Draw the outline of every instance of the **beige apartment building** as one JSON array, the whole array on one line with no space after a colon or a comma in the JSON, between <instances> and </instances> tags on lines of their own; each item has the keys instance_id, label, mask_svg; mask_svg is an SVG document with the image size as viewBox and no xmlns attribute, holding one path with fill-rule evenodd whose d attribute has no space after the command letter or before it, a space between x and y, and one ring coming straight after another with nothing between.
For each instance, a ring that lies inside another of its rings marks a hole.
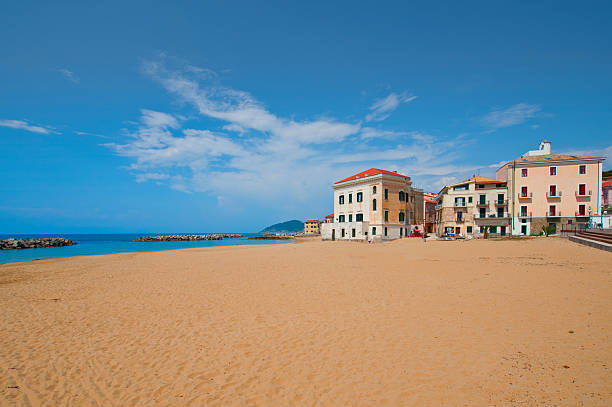
<instances>
[{"instance_id":1,"label":"beige apartment building","mask_svg":"<svg viewBox=\"0 0 612 407\"><path fill-rule=\"evenodd\" d=\"M320 224L321 222L317 219L309 219L304 222L304 233L307 234L320 234Z\"/></svg>"},{"instance_id":2,"label":"beige apartment building","mask_svg":"<svg viewBox=\"0 0 612 407\"><path fill-rule=\"evenodd\" d=\"M510 217L508 211L508 195L506 182L480 176L476 176L462 182L446 186L439 192L436 198L435 232L438 237L444 234L467 237L478 237L483 235L487 229L490 236L504 236L510 233Z\"/></svg>"},{"instance_id":3,"label":"beige apartment building","mask_svg":"<svg viewBox=\"0 0 612 407\"><path fill-rule=\"evenodd\" d=\"M410 177L394 172L372 168L339 181L333 185L334 195L334 223L323 223L321 232L323 240L369 240L374 241L391 240L412 235L416 229L422 233L423 225L423 190L413 188Z\"/></svg>"},{"instance_id":4,"label":"beige apartment building","mask_svg":"<svg viewBox=\"0 0 612 407\"><path fill-rule=\"evenodd\" d=\"M602 166L605 157L558 154L551 154L551 142L545 141L539 144L538 150L528 152L520 158L507 163L497 170L495 178L507 182L509 195L511 199L509 207L511 218L512 234L517 235L539 234L544 226L550 226L557 231L564 225L578 225L596 222L596 216L601 214Z\"/></svg>"}]
</instances>

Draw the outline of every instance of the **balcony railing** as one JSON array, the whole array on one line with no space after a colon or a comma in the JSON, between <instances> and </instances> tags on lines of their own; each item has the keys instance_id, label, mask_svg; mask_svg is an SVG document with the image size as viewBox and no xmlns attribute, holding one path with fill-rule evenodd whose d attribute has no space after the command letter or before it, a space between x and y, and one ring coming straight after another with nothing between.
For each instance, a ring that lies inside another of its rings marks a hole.
<instances>
[{"instance_id":1,"label":"balcony railing","mask_svg":"<svg viewBox=\"0 0 612 407\"><path fill-rule=\"evenodd\" d=\"M463 208L467 206L465 202L456 202L452 205L456 208Z\"/></svg>"},{"instance_id":2,"label":"balcony railing","mask_svg":"<svg viewBox=\"0 0 612 407\"><path fill-rule=\"evenodd\" d=\"M474 214L474 218L477 219L508 219L509 217L509 213L508 215L507 213L499 217L499 214L491 214L483 216L480 216L480 214Z\"/></svg>"},{"instance_id":3,"label":"balcony railing","mask_svg":"<svg viewBox=\"0 0 612 407\"><path fill-rule=\"evenodd\" d=\"M575 214L575 216L580 217L584 217L589 216L589 215L585 213L587 212L576 211Z\"/></svg>"},{"instance_id":4,"label":"balcony railing","mask_svg":"<svg viewBox=\"0 0 612 407\"><path fill-rule=\"evenodd\" d=\"M584 191L584 193L579 192L581 191L576 191L575 193L576 197L588 197L592 196L592 191L590 190L588 191Z\"/></svg>"},{"instance_id":5,"label":"balcony railing","mask_svg":"<svg viewBox=\"0 0 612 407\"><path fill-rule=\"evenodd\" d=\"M454 220L457 222L455 223L461 223L465 222L465 219L463 218L459 219Z\"/></svg>"},{"instance_id":6,"label":"balcony railing","mask_svg":"<svg viewBox=\"0 0 612 407\"><path fill-rule=\"evenodd\" d=\"M518 194L518 198L521 199L531 199L533 197L533 193L531 192L526 193L520 192Z\"/></svg>"},{"instance_id":7,"label":"balcony railing","mask_svg":"<svg viewBox=\"0 0 612 407\"><path fill-rule=\"evenodd\" d=\"M555 211L557 212L546 212L546 216L549 217L561 217L561 212L559 211Z\"/></svg>"},{"instance_id":8,"label":"balcony railing","mask_svg":"<svg viewBox=\"0 0 612 407\"><path fill-rule=\"evenodd\" d=\"M521 212L519 215L519 217L525 218L528 217L532 217L532 212Z\"/></svg>"},{"instance_id":9,"label":"balcony railing","mask_svg":"<svg viewBox=\"0 0 612 407\"><path fill-rule=\"evenodd\" d=\"M562 195L562 191L556 191L551 193L549 190L546 195L548 199L553 198L560 198Z\"/></svg>"},{"instance_id":10,"label":"balcony railing","mask_svg":"<svg viewBox=\"0 0 612 407\"><path fill-rule=\"evenodd\" d=\"M487 207L489 206L489 202L488 200L486 201L477 201L476 204L477 207Z\"/></svg>"},{"instance_id":11,"label":"balcony railing","mask_svg":"<svg viewBox=\"0 0 612 407\"><path fill-rule=\"evenodd\" d=\"M495 205L498 206L506 206L508 205L508 201L506 200L495 200Z\"/></svg>"}]
</instances>

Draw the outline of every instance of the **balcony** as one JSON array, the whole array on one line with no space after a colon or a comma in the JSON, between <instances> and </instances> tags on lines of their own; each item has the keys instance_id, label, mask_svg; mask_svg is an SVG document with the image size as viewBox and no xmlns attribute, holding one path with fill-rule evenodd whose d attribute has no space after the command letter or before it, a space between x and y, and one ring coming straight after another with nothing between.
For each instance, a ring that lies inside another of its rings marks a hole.
<instances>
[{"instance_id":1,"label":"balcony","mask_svg":"<svg viewBox=\"0 0 612 407\"><path fill-rule=\"evenodd\" d=\"M485 216L481 217L480 214L475 214L474 217L475 223L478 225L500 226L504 226L510 224L510 218L508 213L503 216L499 217L495 214L490 214L489 216Z\"/></svg>"},{"instance_id":2,"label":"balcony","mask_svg":"<svg viewBox=\"0 0 612 407\"><path fill-rule=\"evenodd\" d=\"M531 218L532 216L532 212L521 212L519 215L520 218Z\"/></svg>"},{"instance_id":3,"label":"balcony","mask_svg":"<svg viewBox=\"0 0 612 407\"><path fill-rule=\"evenodd\" d=\"M562 194L562 191L552 191L554 192L548 191L546 195L547 198L550 199L561 198Z\"/></svg>"},{"instance_id":4,"label":"balcony","mask_svg":"<svg viewBox=\"0 0 612 407\"><path fill-rule=\"evenodd\" d=\"M477 207L487 207L489 206L489 202L488 200L486 201L477 201L476 204Z\"/></svg>"},{"instance_id":5,"label":"balcony","mask_svg":"<svg viewBox=\"0 0 612 407\"><path fill-rule=\"evenodd\" d=\"M525 193L520 192L519 194L518 192L518 199L521 200L528 199L532 199L533 195L533 192Z\"/></svg>"},{"instance_id":6,"label":"balcony","mask_svg":"<svg viewBox=\"0 0 612 407\"><path fill-rule=\"evenodd\" d=\"M453 207L458 208L465 208L467 206L465 202L455 202L453 205Z\"/></svg>"},{"instance_id":7,"label":"balcony","mask_svg":"<svg viewBox=\"0 0 612 407\"><path fill-rule=\"evenodd\" d=\"M581 193L581 191L575 191L575 196L578 198L582 198L591 197L592 195L592 191L590 190L586 191L586 190Z\"/></svg>"},{"instance_id":8,"label":"balcony","mask_svg":"<svg viewBox=\"0 0 612 407\"><path fill-rule=\"evenodd\" d=\"M561 217L561 212L559 211L557 212L546 212L546 217L554 218L555 217Z\"/></svg>"},{"instance_id":9,"label":"balcony","mask_svg":"<svg viewBox=\"0 0 612 407\"><path fill-rule=\"evenodd\" d=\"M483 216L480 216L480 214L474 214L474 219L509 219L509 214L507 213L502 216L497 216L500 214L491 214Z\"/></svg>"},{"instance_id":10,"label":"balcony","mask_svg":"<svg viewBox=\"0 0 612 407\"><path fill-rule=\"evenodd\" d=\"M576 211L575 214L576 217L587 217L589 216L586 212L582 211Z\"/></svg>"},{"instance_id":11,"label":"balcony","mask_svg":"<svg viewBox=\"0 0 612 407\"><path fill-rule=\"evenodd\" d=\"M495 205L498 206L508 206L508 201L506 200L495 200Z\"/></svg>"},{"instance_id":12,"label":"balcony","mask_svg":"<svg viewBox=\"0 0 612 407\"><path fill-rule=\"evenodd\" d=\"M463 218L459 219L456 219L455 222L458 223L464 223L465 221L465 219Z\"/></svg>"}]
</instances>

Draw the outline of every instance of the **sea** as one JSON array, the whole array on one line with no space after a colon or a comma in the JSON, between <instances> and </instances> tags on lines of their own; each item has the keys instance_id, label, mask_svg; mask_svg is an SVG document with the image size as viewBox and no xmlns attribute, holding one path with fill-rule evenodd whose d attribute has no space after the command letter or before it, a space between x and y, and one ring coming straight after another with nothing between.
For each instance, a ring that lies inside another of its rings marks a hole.
<instances>
[{"instance_id":1,"label":"sea","mask_svg":"<svg viewBox=\"0 0 612 407\"><path fill-rule=\"evenodd\" d=\"M11 238L19 239L28 238L62 237L70 239L78 244L64 247L41 248L10 250L0 250L0 263L10 263L41 259L120 253L161 251L188 248L242 245L277 244L295 243L291 240L246 240L247 237L262 236L257 233L242 233L243 238L233 238L220 240L200 241L139 242L133 242L138 238L144 236L192 234L209 234L207 233L153 233L133 234L126 233L122 234L11 234L0 234L0 240Z\"/></svg>"}]
</instances>

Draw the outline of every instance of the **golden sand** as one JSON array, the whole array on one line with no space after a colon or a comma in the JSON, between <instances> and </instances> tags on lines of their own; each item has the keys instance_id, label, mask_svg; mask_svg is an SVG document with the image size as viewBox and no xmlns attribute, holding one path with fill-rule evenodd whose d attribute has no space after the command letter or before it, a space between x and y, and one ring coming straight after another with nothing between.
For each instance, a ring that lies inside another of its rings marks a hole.
<instances>
[{"instance_id":1,"label":"golden sand","mask_svg":"<svg viewBox=\"0 0 612 407\"><path fill-rule=\"evenodd\" d=\"M297 244L206 248L35 261L0 266L0 405L5 406L532 406L612 406L612 254L557 238L509 241L427 242L412 238L383 244L309 241Z\"/></svg>"}]
</instances>

